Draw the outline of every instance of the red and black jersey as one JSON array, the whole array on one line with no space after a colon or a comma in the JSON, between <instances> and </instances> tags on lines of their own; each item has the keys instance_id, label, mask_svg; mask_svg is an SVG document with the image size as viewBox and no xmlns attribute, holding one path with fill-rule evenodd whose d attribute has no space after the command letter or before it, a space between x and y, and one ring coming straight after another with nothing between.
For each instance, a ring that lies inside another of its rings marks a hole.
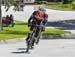
<instances>
[{"instance_id":1,"label":"red and black jersey","mask_svg":"<svg viewBox=\"0 0 75 57\"><path fill-rule=\"evenodd\" d=\"M48 14L46 13L44 13L40 15L39 9L38 11L37 9L36 12L35 10L29 19L28 22L29 24L32 19L32 22L41 22L43 19L48 18ZM41 18L36 18L35 16L39 16Z\"/></svg>"},{"instance_id":2,"label":"red and black jersey","mask_svg":"<svg viewBox=\"0 0 75 57\"><path fill-rule=\"evenodd\" d=\"M49 16L45 13L44 13L40 15L40 13L37 9L37 11L34 11L33 16L34 16L33 21L37 21L35 22L41 21L46 17L47 17ZM41 18L36 18L35 16L39 16Z\"/></svg>"}]
</instances>

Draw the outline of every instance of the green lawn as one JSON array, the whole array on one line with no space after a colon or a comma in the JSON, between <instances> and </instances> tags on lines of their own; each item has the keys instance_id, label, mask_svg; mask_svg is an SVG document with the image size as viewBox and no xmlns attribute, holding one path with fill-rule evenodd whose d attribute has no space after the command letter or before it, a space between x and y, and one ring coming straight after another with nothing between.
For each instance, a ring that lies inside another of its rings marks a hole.
<instances>
[{"instance_id":1,"label":"green lawn","mask_svg":"<svg viewBox=\"0 0 75 57\"><path fill-rule=\"evenodd\" d=\"M27 27L27 23L17 21L14 27L3 27L3 31L0 32L0 40L15 39L18 38L22 38L26 36L27 36L28 32L29 32L29 28ZM45 30L44 35L59 34L63 34L68 33L70 32L61 31L63 30L53 29L46 29L46 32Z\"/></svg>"},{"instance_id":2,"label":"green lawn","mask_svg":"<svg viewBox=\"0 0 75 57\"><path fill-rule=\"evenodd\" d=\"M60 4L56 5L44 5L47 6L49 8L60 10L73 10L72 7L72 5L70 4L64 4L58 5Z\"/></svg>"},{"instance_id":3,"label":"green lawn","mask_svg":"<svg viewBox=\"0 0 75 57\"><path fill-rule=\"evenodd\" d=\"M42 6L46 6L47 8L59 10L63 10L67 11L71 10L75 10L75 6L71 4L51 4L53 5L49 4L32 4L35 5Z\"/></svg>"}]
</instances>

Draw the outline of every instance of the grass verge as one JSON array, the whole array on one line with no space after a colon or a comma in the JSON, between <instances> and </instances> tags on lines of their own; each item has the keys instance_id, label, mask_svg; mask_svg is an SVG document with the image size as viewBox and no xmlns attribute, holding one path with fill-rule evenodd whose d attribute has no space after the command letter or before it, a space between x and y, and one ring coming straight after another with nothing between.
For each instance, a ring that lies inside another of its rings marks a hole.
<instances>
[{"instance_id":1,"label":"grass verge","mask_svg":"<svg viewBox=\"0 0 75 57\"><path fill-rule=\"evenodd\" d=\"M16 21L15 22L15 26L13 27L3 27L3 31L0 32L0 40L6 40L11 39L22 38L26 36L27 36L28 32L29 32L29 28L27 27L27 23ZM46 29L46 31L42 34L45 35L51 35L51 34L53 35L58 34L56 35L68 33L70 32L66 32L62 30L54 29Z\"/></svg>"},{"instance_id":2,"label":"grass verge","mask_svg":"<svg viewBox=\"0 0 75 57\"><path fill-rule=\"evenodd\" d=\"M62 10L69 11L74 10L73 7L73 5L71 4L51 4L53 5L49 4L33 4L35 5L42 6L46 6L46 7L51 9Z\"/></svg>"},{"instance_id":3,"label":"grass verge","mask_svg":"<svg viewBox=\"0 0 75 57\"><path fill-rule=\"evenodd\" d=\"M61 5L58 4L56 5L44 5L47 6L49 8L60 10L67 10L65 11L73 10L72 7L72 5L70 4L59 4Z\"/></svg>"}]
</instances>

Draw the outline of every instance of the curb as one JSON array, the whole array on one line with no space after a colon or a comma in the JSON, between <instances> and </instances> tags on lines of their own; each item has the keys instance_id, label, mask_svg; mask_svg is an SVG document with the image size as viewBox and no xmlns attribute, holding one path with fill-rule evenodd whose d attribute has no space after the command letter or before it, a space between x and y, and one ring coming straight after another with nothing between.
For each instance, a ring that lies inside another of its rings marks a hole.
<instances>
[{"instance_id":1,"label":"curb","mask_svg":"<svg viewBox=\"0 0 75 57\"><path fill-rule=\"evenodd\" d=\"M47 39L45 40L50 39L75 39L75 34L63 34L59 35L54 35L42 36L41 40L42 39ZM25 37L24 38L14 39L6 40L2 40L1 39L0 44L13 44L14 43L25 42Z\"/></svg>"},{"instance_id":2,"label":"curb","mask_svg":"<svg viewBox=\"0 0 75 57\"><path fill-rule=\"evenodd\" d=\"M75 34L62 34L60 35L53 35L43 36L42 40L43 39L75 39Z\"/></svg>"}]
</instances>

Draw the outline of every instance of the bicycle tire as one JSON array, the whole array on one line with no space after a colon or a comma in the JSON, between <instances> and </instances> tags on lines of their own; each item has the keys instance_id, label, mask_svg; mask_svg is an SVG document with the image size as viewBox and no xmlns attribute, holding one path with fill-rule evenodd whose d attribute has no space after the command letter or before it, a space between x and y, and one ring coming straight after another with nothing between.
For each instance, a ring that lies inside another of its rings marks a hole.
<instances>
[{"instance_id":1,"label":"bicycle tire","mask_svg":"<svg viewBox=\"0 0 75 57\"><path fill-rule=\"evenodd\" d=\"M34 40L35 36L35 33L33 32L31 36L30 46L31 48L31 50L34 45L35 39Z\"/></svg>"},{"instance_id":2,"label":"bicycle tire","mask_svg":"<svg viewBox=\"0 0 75 57\"><path fill-rule=\"evenodd\" d=\"M27 47L26 52L29 52L29 41L27 41Z\"/></svg>"},{"instance_id":3,"label":"bicycle tire","mask_svg":"<svg viewBox=\"0 0 75 57\"><path fill-rule=\"evenodd\" d=\"M26 43L27 43L27 47L26 52L29 52L29 49L32 48L33 44L34 37L34 33L31 33L31 37L29 37L29 38Z\"/></svg>"}]
</instances>

